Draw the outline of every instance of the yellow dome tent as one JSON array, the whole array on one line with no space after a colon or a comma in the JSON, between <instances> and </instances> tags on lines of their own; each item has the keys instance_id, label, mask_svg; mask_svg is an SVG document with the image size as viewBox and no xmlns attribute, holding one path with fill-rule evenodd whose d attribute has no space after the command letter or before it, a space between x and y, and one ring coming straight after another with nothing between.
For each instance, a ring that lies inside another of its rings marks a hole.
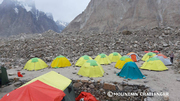
<instances>
[{"instance_id":1,"label":"yellow dome tent","mask_svg":"<svg viewBox=\"0 0 180 101\"><path fill-rule=\"evenodd\" d=\"M100 64L110 64L111 62L108 57L107 55L102 53L103 54L100 54L97 56L96 57L94 60L95 60Z\"/></svg>"},{"instance_id":2,"label":"yellow dome tent","mask_svg":"<svg viewBox=\"0 0 180 101\"><path fill-rule=\"evenodd\" d=\"M78 72L78 75L81 75L87 77L102 77L104 73L104 71L101 65L94 60L88 60L88 62L87 60L85 64L84 62L84 64L80 69Z\"/></svg>"},{"instance_id":3,"label":"yellow dome tent","mask_svg":"<svg viewBox=\"0 0 180 101\"><path fill-rule=\"evenodd\" d=\"M110 61L112 62L116 62L122 57L119 53L115 52L114 52L110 54L109 57Z\"/></svg>"},{"instance_id":4,"label":"yellow dome tent","mask_svg":"<svg viewBox=\"0 0 180 101\"><path fill-rule=\"evenodd\" d=\"M51 66L51 67L55 68L66 67L71 66L71 64L69 60L65 57L61 55L59 56L58 56L52 61Z\"/></svg>"},{"instance_id":5,"label":"yellow dome tent","mask_svg":"<svg viewBox=\"0 0 180 101\"><path fill-rule=\"evenodd\" d=\"M83 55L85 56L80 57L76 63L75 66L80 66L81 67L87 60L91 60L93 59L89 56L87 55Z\"/></svg>"},{"instance_id":6,"label":"yellow dome tent","mask_svg":"<svg viewBox=\"0 0 180 101\"><path fill-rule=\"evenodd\" d=\"M143 57L142 60L145 61L149 60L148 59L153 57L157 55L156 54L152 52L148 52L150 53L146 53Z\"/></svg>"},{"instance_id":7,"label":"yellow dome tent","mask_svg":"<svg viewBox=\"0 0 180 101\"><path fill-rule=\"evenodd\" d=\"M61 90L67 95L64 97L65 101L75 101L75 95L74 90L72 84L72 80L69 79L62 75L57 73L58 72L52 71L49 72L33 79L25 84L20 87L22 87L31 83L37 80L38 80L48 85Z\"/></svg>"},{"instance_id":8,"label":"yellow dome tent","mask_svg":"<svg viewBox=\"0 0 180 101\"><path fill-rule=\"evenodd\" d=\"M31 59L25 64L24 69L27 70L31 71L34 70L36 71L37 70L43 69L49 66L42 60L38 58L33 58Z\"/></svg>"},{"instance_id":9,"label":"yellow dome tent","mask_svg":"<svg viewBox=\"0 0 180 101\"><path fill-rule=\"evenodd\" d=\"M142 66L142 67L139 68L141 69L145 69L149 70L160 71L167 70L168 69L161 60L155 57L151 58L145 62Z\"/></svg>"},{"instance_id":10,"label":"yellow dome tent","mask_svg":"<svg viewBox=\"0 0 180 101\"><path fill-rule=\"evenodd\" d=\"M115 66L116 68L121 69L123 68L121 67L123 67L125 63L130 62L130 61L133 62L133 61L130 57L126 56L124 56L120 58L117 62Z\"/></svg>"}]
</instances>

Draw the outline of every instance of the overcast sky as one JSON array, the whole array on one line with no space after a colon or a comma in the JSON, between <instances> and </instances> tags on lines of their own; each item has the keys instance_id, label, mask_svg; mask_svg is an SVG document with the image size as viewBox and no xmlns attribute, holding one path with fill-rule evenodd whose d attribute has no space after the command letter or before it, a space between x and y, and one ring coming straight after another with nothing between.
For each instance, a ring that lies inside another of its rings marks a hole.
<instances>
[{"instance_id":1,"label":"overcast sky","mask_svg":"<svg viewBox=\"0 0 180 101\"><path fill-rule=\"evenodd\" d=\"M72 21L75 17L84 11L90 1L91 0L35 0L36 6L36 8L40 10L45 12L49 12L52 13L55 20L59 20L63 21L68 22ZM4 0L0 0L0 4L2 1Z\"/></svg>"}]
</instances>

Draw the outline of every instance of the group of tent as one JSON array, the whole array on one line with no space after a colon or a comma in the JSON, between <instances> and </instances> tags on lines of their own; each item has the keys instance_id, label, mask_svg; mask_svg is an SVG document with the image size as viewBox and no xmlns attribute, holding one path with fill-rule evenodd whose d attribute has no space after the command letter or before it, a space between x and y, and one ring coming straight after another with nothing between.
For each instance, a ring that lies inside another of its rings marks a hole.
<instances>
[{"instance_id":1,"label":"group of tent","mask_svg":"<svg viewBox=\"0 0 180 101\"><path fill-rule=\"evenodd\" d=\"M129 79L142 79L146 77L143 75L134 61L138 61L140 59L138 55L134 53L132 57L124 56L122 57L116 62L115 67L119 69L121 69L121 70L118 74L117 72L117 76L124 77L122 78ZM130 54L132 54L131 52Z\"/></svg>"},{"instance_id":2,"label":"group of tent","mask_svg":"<svg viewBox=\"0 0 180 101\"><path fill-rule=\"evenodd\" d=\"M118 53L116 52L112 52L114 53L109 54L109 56L103 53L99 54L94 60L90 57L91 56L85 55L79 58L75 65L81 67L78 72L77 74L80 75L87 77L102 77L104 74L104 70L101 65L107 65L111 63L112 62L116 62L115 67L119 69L123 69L119 73L118 75L126 78L130 77L130 79L137 79L144 78L144 76L143 76L135 62L140 60L140 58L136 53L132 52L131 52L124 56L122 56ZM156 55L156 54L152 52L148 52L143 56L142 60L146 62L139 68L141 69L145 69L159 71L167 70L168 68L164 65L171 65L171 63L170 61L165 55L161 54ZM48 65L42 60L38 58L31 58L26 64L24 68L24 69L31 70L37 70L42 69L48 67ZM52 60L51 67L56 68L72 66L69 60L65 57L61 55ZM123 72L123 71L132 76L132 77L128 76L119 75ZM134 71L139 72L137 73L129 73L131 69ZM133 77L136 77L135 74L137 75L138 73L142 77L132 78ZM126 64L127 63L129 64ZM125 67L127 68L124 68Z\"/></svg>"},{"instance_id":3,"label":"group of tent","mask_svg":"<svg viewBox=\"0 0 180 101\"><path fill-rule=\"evenodd\" d=\"M79 70L78 74L81 75L88 77L102 77L104 73L104 71L101 65L107 65L111 63L112 62L116 62L122 57L119 53L115 52L112 53L108 56L103 53L98 55L94 60L89 56L85 55L80 58L76 63L75 65L78 66L83 67ZM38 70L43 69L49 66L42 60L38 58L32 58L25 64L24 69L31 71L34 70ZM71 66L71 64L69 60L65 57L61 55L57 57L52 61L51 66L52 68L56 68L65 67ZM135 53L130 53L126 56L133 57L131 58L135 61L139 60L139 58ZM93 72L88 72L91 71ZM135 56L133 55L135 54Z\"/></svg>"},{"instance_id":4,"label":"group of tent","mask_svg":"<svg viewBox=\"0 0 180 101\"><path fill-rule=\"evenodd\" d=\"M142 60L145 61L143 65L139 69L135 62L140 60L139 56L135 53L131 52L124 56L121 56L118 52L114 52L108 55L104 54L100 54L93 60L90 56L86 55L83 56L79 58L75 65L81 67L78 72L77 74L80 75L87 77L102 77L104 74L104 70L101 65L104 64L109 64L112 62L116 62L115 67L116 68L122 70L116 75L127 79L142 79L147 78L141 73L140 69L144 69L157 71L161 71L169 69L164 65L171 65L170 61L165 55L161 54L156 54L152 52L148 52L143 56ZM75 101L75 95L71 80L53 71L52 71L33 79L20 87L5 95L0 101ZM31 58L26 64L24 68L24 69L31 70L37 70L45 68L48 66L44 61L38 58ZM51 67L55 68L71 66L71 64L67 58L63 56L58 56L52 61L51 66ZM5 73L3 68L1 68L0 77L3 77L1 76L3 72ZM2 83L7 81L1 81L1 83Z\"/></svg>"},{"instance_id":5,"label":"group of tent","mask_svg":"<svg viewBox=\"0 0 180 101\"><path fill-rule=\"evenodd\" d=\"M101 65L104 64L106 65L111 63L112 62L116 62L116 63L115 67L120 68L122 68L126 62L132 61L132 63L134 59L135 62L141 59L139 57L136 53L133 52L129 53L125 56L122 57L119 53L115 52L112 53L108 55L110 56L107 56L107 55L103 53L98 55L93 61L92 58L86 55L81 57L76 63L75 65L81 67L78 73L78 75L81 75L87 77L102 77L104 73L104 70Z\"/></svg>"},{"instance_id":6,"label":"group of tent","mask_svg":"<svg viewBox=\"0 0 180 101\"><path fill-rule=\"evenodd\" d=\"M81 67L78 72L77 74L80 75L87 77L102 77L104 74L104 70L101 65L104 65L102 64L106 65L111 63L112 62L117 62L118 59L122 57L119 53L115 52L111 53L108 57L106 54L102 53L97 56L96 57L94 60L89 56L85 55L78 59L78 60L75 65L76 66L77 66Z\"/></svg>"},{"instance_id":7,"label":"group of tent","mask_svg":"<svg viewBox=\"0 0 180 101\"><path fill-rule=\"evenodd\" d=\"M168 58L165 55L161 54L157 54L156 56L156 54L152 52L148 52L143 56L142 60L145 61L143 65L139 68L142 69L157 71L161 71L169 69L165 66L167 65L171 65L172 64ZM115 67L121 69L121 70L117 75L121 77L124 77L126 79L141 79L146 77L143 75L142 74L137 66L133 61L131 57L131 60L130 58L126 56L122 56L124 57L120 58L116 64Z\"/></svg>"},{"instance_id":8,"label":"group of tent","mask_svg":"<svg viewBox=\"0 0 180 101\"><path fill-rule=\"evenodd\" d=\"M142 65L143 66L139 68L144 69L157 71L161 71L169 69L165 66L170 65L172 64L168 58L164 55L162 54L157 54L156 56L156 54L152 52L149 52L147 53L143 56L142 60L146 62Z\"/></svg>"},{"instance_id":9,"label":"group of tent","mask_svg":"<svg viewBox=\"0 0 180 101\"><path fill-rule=\"evenodd\" d=\"M44 61L39 58L33 58L31 59L25 64L24 69L31 71L34 70L38 70L43 69L49 66L44 62ZM71 64L69 60L65 57L61 55L59 56L58 56L52 61L51 66L52 68L56 68L65 67L71 66Z\"/></svg>"},{"instance_id":10,"label":"group of tent","mask_svg":"<svg viewBox=\"0 0 180 101\"><path fill-rule=\"evenodd\" d=\"M168 58L164 55L162 54L157 54L156 56L156 54L152 52L148 52L150 53L146 53L143 57L142 60L146 62L142 65L143 66L139 68L144 69L159 71L165 70L169 69L165 66L170 65L172 64ZM128 62L135 62L135 61L131 56L131 58L128 56L124 56L120 58L117 62L115 66L117 68L122 69L124 65ZM137 61L141 59L139 57L136 53L137 60L138 59Z\"/></svg>"},{"instance_id":11,"label":"group of tent","mask_svg":"<svg viewBox=\"0 0 180 101\"><path fill-rule=\"evenodd\" d=\"M126 54L128 55L122 56L117 52L113 52L115 53L112 53L108 56L104 54L103 53L98 55L93 61L92 58L88 56L83 56L79 59L75 65L81 67L78 73L78 75L81 75L87 77L102 77L104 73L104 71L101 65L102 64L109 64L112 62L116 62L115 67L122 70L116 75L126 78L124 79L142 79L146 77L143 75L142 74L135 62L140 60L139 56L135 53L133 52ZM152 52L148 52L143 56L142 60L146 62L140 68L140 69L144 69L157 71L161 71L169 69L164 65L170 65L172 64L168 58L165 55L161 54L156 54Z\"/></svg>"},{"instance_id":12,"label":"group of tent","mask_svg":"<svg viewBox=\"0 0 180 101\"><path fill-rule=\"evenodd\" d=\"M74 90L72 84L72 80L69 79L57 73L57 72L52 71L45 74L33 79L20 87L5 95L3 97L0 101L75 101L75 95Z\"/></svg>"}]
</instances>

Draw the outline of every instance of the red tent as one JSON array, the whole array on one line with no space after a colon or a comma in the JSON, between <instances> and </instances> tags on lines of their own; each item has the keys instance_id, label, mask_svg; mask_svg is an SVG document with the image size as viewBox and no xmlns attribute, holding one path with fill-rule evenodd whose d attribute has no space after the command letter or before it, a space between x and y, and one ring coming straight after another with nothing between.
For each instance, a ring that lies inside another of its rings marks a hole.
<instances>
[{"instance_id":1,"label":"red tent","mask_svg":"<svg viewBox=\"0 0 180 101\"><path fill-rule=\"evenodd\" d=\"M150 51L143 51L146 53L152 52Z\"/></svg>"},{"instance_id":2,"label":"red tent","mask_svg":"<svg viewBox=\"0 0 180 101\"><path fill-rule=\"evenodd\" d=\"M154 51L143 51L146 53L152 52L156 53L160 53L161 52L156 50Z\"/></svg>"},{"instance_id":3,"label":"red tent","mask_svg":"<svg viewBox=\"0 0 180 101\"><path fill-rule=\"evenodd\" d=\"M80 100L83 99L83 101L98 101L91 93L85 92L81 92L77 98L74 100L78 101L82 101Z\"/></svg>"},{"instance_id":4,"label":"red tent","mask_svg":"<svg viewBox=\"0 0 180 101\"><path fill-rule=\"evenodd\" d=\"M154 50L156 51L151 51L155 53L160 53L160 51Z\"/></svg>"},{"instance_id":5,"label":"red tent","mask_svg":"<svg viewBox=\"0 0 180 101\"><path fill-rule=\"evenodd\" d=\"M4 96L3 97L0 101L61 101L65 95L66 94L62 91L56 88L50 86L38 80L25 86L19 88L9 93Z\"/></svg>"}]
</instances>

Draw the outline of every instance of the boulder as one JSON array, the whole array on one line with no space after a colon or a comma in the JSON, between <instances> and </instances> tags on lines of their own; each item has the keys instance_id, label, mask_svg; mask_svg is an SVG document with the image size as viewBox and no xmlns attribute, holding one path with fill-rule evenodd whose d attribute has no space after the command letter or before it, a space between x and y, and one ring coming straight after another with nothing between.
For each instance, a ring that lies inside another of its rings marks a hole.
<instances>
[{"instance_id":1,"label":"boulder","mask_svg":"<svg viewBox=\"0 0 180 101\"><path fill-rule=\"evenodd\" d=\"M115 91L116 89L116 88L115 84L111 83L104 83L103 89Z\"/></svg>"},{"instance_id":2,"label":"boulder","mask_svg":"<svg viewBox=\"0 0 180 101\"><path fill-rule=\"evenodd\" d=\"M81 87L83 83L79 82L78 83L74 83L73 86L73 87L77 88Z\"/></svg>"}]
</instances>

